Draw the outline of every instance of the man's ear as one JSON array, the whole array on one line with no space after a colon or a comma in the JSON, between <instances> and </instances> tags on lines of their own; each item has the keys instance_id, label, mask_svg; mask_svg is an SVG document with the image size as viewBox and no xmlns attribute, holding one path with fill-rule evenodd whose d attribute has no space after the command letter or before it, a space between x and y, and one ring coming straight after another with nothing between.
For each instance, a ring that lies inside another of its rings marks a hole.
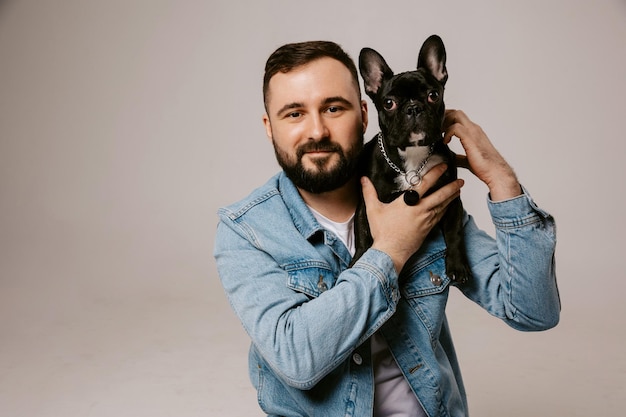
<instances>
[{"instance_id":1,"label":"man's ear","mask_svg":"<svg viewBox=\"0 0 626 417\"><path fill-rule=\"evenodd\" d=\"M263 119L263 123L265 127L267 139L271 142L273 139L273 134L271 124L269 117L266 112L265 114L264 112Z\"/></svg>"},{"instance_id":2,"label":"man's ear","mask_svg":"<svg viewBox=\"0 0 626 417\"><path fill-rule=\"evenodd\" d=\"M365 100L361 100L361 108L362 118L363 132L364 134L366 130L368 125L368 110L367 103Z\"/></svg>"}]
</instances>

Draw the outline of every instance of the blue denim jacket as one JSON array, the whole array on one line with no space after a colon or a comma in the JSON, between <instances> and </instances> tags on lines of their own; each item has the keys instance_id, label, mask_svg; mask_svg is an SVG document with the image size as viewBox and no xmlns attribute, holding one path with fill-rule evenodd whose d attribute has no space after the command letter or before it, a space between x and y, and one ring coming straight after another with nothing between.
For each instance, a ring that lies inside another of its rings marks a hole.
<instances>
[{"instance_id":1,"label":"blue denim jacket","mask_svg":"<svg viewBox=\"0 0 626 417\"><path fill-rule=\"evenodd\" d=\"M372 416L374 388L369 338L375 332L381 332L408 382L429 416L464 416L468 414L465 392L445 313L445 308L451 283L445 272L445 243L437 227L422 246L416 260L397 274L391 259L384 253L371 248L349 269L350 253L338 238L321 227L303 201L294 185L282 172L245 199L219 211L215 256L220 279L232 306L252 340L249 356L250 378L258 393L258 404L267 415L275 416ZM469 284L458 288L469 298L514 328L528 331L549 329L559 321L560 305L554 270L555 228L552 217L537 207L526 192L517 198L488 205L497 231L495 240L479 229L469 215L465 215L464 225L473 278Z\"/></svg>"}]
</instances>

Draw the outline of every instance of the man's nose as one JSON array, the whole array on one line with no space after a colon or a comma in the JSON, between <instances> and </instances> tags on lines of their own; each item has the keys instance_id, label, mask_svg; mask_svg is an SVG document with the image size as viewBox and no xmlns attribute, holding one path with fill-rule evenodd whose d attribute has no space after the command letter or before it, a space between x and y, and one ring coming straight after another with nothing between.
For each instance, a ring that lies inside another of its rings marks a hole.
<instances>
[{"instance_id":1,"label":"man's nose","mask_svg":"<svg viewBox=\"0 0 626 417\"><path fill-rule=\"evenodd\" d=\"M324 138L329 135L329 131L326 123L322 115L316 114L311 116L309 119L309 134L310 138L316 140Z\"/></svg>"}]
</instances>

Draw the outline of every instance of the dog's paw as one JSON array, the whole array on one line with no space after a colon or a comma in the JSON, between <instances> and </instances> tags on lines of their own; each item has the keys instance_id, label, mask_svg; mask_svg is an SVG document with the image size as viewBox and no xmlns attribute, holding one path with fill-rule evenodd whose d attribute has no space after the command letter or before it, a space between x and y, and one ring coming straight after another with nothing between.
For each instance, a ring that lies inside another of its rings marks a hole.
<instances>
[{"instance_id":1,"label":"dog's paw","mask_svg":"<svg viewBox=\"0 0 626 417\"><path fill-rule=\"evenodd\" d=\"M471 272L468 266L463 264L458 265L446 265L446 274L451 280L454 284L465 284L470 281L471 276Z\"/></svg>"}]
</instances>

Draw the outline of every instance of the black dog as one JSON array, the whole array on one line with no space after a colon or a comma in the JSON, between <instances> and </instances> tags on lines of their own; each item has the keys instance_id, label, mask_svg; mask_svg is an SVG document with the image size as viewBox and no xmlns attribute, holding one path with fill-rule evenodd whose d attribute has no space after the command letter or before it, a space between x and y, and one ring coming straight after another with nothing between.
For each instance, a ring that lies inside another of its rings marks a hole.
<instances>
[{"instance_id":1,"label":"black dog","mask_svg":"<svg viewBox=\"0 0 626 417\"><path fill-rule=\"evenodd\" d=\"M420 51L416 70L395 75L380 54L369 48L362 49L359 58L359 69L364 80L365 90L377 109L381 132L365 145L361 159L360 174L368 176L376 189L380 201L387 203L402 195L407 205L416 205L421 197L414 189L420 183L423 176L433 166L442 162L447 163L448 168L430 192L457 178L454 153L442 141L442 126L445 109L443 100L444 86L448 77L446 66L446 52L440 36L432 35L424 43ZM462 225L463 211L461 200L457 197L448 207L440 223L446 244L446 273L453 282L464 283L470 278ZM355 219L356 252L352 264L372 245L372 239L362 201Z\"/></svg>"}]
</instances>

